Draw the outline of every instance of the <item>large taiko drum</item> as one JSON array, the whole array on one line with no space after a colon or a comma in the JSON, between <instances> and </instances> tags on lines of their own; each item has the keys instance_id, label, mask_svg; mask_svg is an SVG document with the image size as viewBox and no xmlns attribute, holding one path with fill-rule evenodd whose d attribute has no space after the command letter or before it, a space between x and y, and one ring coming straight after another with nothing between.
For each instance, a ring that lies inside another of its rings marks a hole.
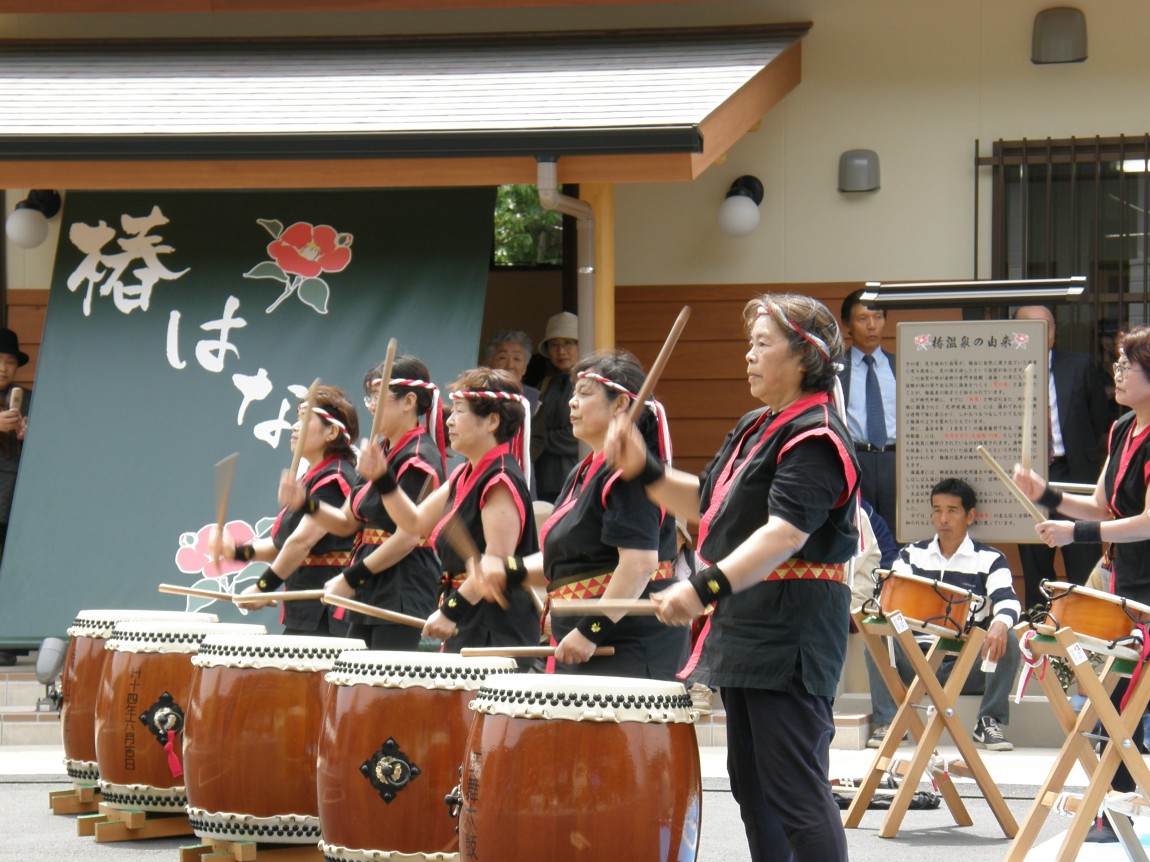
<instances>
[{"instance_id":1,"label":"large taiko drum","mask_svg":"<svg viewBox=\"0 0 1150 862\"><path fill-rule=\"evenodd\" d=\"M890 571L880 579L879 605L884 617L899 611L911 628L917 631L959 639L965 635L969 618L982 607L986 599L956 585L911 574Z\"/></svg>"},{"instance_id":2,"label":"large taiko drum","mask_svg":"<svg viewBox=\"0 0 1150 862\"><path fill-rule=\"evenodd\" d=\"M66 771L75 781L96 783L99 778L95 747L95 709L102 668L105 660L105 643L117 623L130 620L191 620L215 622L218 618L213 614L129 609L80 610L67 632L70 637L62 673L62 694L61 725Z\"/></svg>"},{"instance_id":3,"label":"large taiko drum","mask_svg":"<svg viewBox=\"0 0 1150 862\"><path fill-rule=\"evenodd\" d=\"M469 704L486 677L517 672L517 663L511 658L466 658L452 654L407 652L355 651L342 655L327 679L332 688L319 746L318 785L323 854L326 859L362 862L404 854L398 858L456 858L458 840L455 822L443 800L459 782L460 761L472 720Z\"/></svg>"},{"instance_id":4,"label":"large taiko drum","mask_svg":"<svg viewBox=\"0 0 1150 862\"><path fill-rule=\"evenodd\" d=\"M210 634L267 634L262 625L156 620L118 622L107 642L95 713L95 747L100 776L99 785L105 803L117 808L183 814L186 804L182 763L182 736L192 674L191 656L198 652L201 641Z\"/></svg>"},{"instance_id":5,"label":"large taiko drum","mask_svg":"<svg viewBox=\"0 0 1150 862\"><path fill-rule=\"evenodd\" d=\"M317 797L317 750L328 690L324 678L343 651L366 648L363 641L331 637L264 635L211 635L204 640L192 662L194 668L186 718L184 766L189 821L195 834L207 839L314 845L320 838Z\"/></svg>"},{"instance_id":6,"label":"large taiko drum","mask_svg":"<svg viewBox=\"0 0 1150 862\"><path fill-rule=\"evenodd\" d=\"M1065 582L1043 581L1040 588L1051 598L1045 620L1034 625L1043 634L1050 634L1059 628L1066 627L1071 629L1082 646L1092 651L1136 660L1140 655L1135 638L1141 636L1137 627L1150 623L1150 607L1116 595Z\"/></svg>"},{"instance_id":7,"label":"large taiko drum","mask_svg":"<svg viewBox=\"0 0 1150 862\"><path fill-rule=\"evenodd\" d=\"M511 675L487 678L472 705L475 715L465 750L460 788L459 840L461 861L535 859L551 862L599 862L604 859L687 862L697 858L701 805L700 765L690 698L682 684L595 676Z\"/></svg>"}]
</instances>

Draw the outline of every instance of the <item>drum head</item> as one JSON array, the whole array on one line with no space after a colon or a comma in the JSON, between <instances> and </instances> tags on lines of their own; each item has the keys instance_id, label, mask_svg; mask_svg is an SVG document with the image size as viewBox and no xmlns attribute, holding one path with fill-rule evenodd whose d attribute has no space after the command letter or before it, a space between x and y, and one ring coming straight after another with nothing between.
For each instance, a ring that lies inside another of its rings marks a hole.
<instances>
[{"instance_id":1,"label":"drum head","mask_svg":"<svg viewBox=\"0 0 1150 862\"><path fill-rule=\"evenodd\" d=\"M338 686L367 685L388 688L419 687L438 690L478 690L487 676L498 674L518 673L518 666L514 659L493 657L463 657L457 654L387 651L353 650L340 655L331 673L326 676L327 682Z\"/></svg>"},{"instance_id":2,"label":"drum head","mask_svg":"<svg viewBox=\"0 0 1150 862\"><path fill-rule=\"evenodd\" d=\"M71 627L66 631L70 637L83 637L106 638L110 636L117 623L132 620L176 620L210 622L218 622L218 618L215 614L131 609L111 610L85 610L78 612Z\"/></svg>"},{"instance_id":3,"label":"drum head","mask_svg":"<svg viewBox=\"0 0 1150 862\"><path fill-rule=\"evenodd\" d=\"M109 651L140 653L197 653L202 641L211 634L251 634L266 635L265 626L255 624L223 623L204 621L135 620L117 623L105 646Z\"/></svg>"},{"instance_id":4,"label":"drum head","mask_svg":"<svg viewBox=\"0 0 1150 862\"><path fill-rule=\"evenodd\" d=\"M211 634L204 639L197 655L192 658L193 665L200 667L262 668L301 672L330 671L341 654L347 650L366 649L366 644L361 640L332 637L243 634Z\"/></svg>"},{"instance_id":5,"label":"drum head","mask_svg":"<svg viewBox=\"0 0 1150 862\"><path fill-rule=\"evenodd\" d=\"M470 708L479 713L529 719L589 721L600 722L691 723L698 717L685 688L681 683L612 677L550 675L499 675L485 680Z\"/></svg>"}]
</instances>

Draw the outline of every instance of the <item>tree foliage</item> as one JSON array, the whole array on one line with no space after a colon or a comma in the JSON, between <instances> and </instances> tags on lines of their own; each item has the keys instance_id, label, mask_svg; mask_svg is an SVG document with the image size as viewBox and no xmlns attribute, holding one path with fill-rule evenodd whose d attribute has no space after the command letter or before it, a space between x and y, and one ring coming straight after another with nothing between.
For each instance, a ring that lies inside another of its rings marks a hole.
<instances>
[{"instance_id":1,"label":"tree foliage","mask_svg":"<svg viewBox=\"0 0 1150 862\"><path fill-rule=\"evenodd\" d=\"M544 210L539 202L535 185L506 185L498 187L494 218L494 263L498 266L541 266L562 264L562 215L557 212Z\"/></svg>"}]
</instances>

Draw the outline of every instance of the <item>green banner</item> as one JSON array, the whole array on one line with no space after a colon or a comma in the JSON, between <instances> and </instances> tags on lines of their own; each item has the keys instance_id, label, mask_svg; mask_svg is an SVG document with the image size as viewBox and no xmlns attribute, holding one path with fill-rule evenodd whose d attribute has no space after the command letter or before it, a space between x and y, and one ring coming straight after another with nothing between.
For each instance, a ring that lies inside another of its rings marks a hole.
<instances>
[{"instance_id":1,"label":"green banner","mask_svg":"<svg viewBox=\"0 0 1150 862\"><path fill-rule=\"evenodd\" d=\"M218 572L207 565L207 529L216 519L214 464L234 452L239 454L228 517L264 535L275 513L278 476L291 463L290 428L307 387L315 377L342 388L361 406L363 373L383 358L389 337L398 338L399 351L420 356L441 388L475 363L490 256L494 191L489 189L324 192L196 192L70 193L67 197L31 411L0 579L0 644L33 643L49 635L62 635L78 610L109 608L197 609L205 603L157 593L160 582L238 593L263 567L234 564ZM231 602L215 601L208 609L226 619L240 619ZM275 612L261 610L248 618L275 626ZM361 428L370 426L370 415L360 406Z\"/></svg>"}]
</instances>

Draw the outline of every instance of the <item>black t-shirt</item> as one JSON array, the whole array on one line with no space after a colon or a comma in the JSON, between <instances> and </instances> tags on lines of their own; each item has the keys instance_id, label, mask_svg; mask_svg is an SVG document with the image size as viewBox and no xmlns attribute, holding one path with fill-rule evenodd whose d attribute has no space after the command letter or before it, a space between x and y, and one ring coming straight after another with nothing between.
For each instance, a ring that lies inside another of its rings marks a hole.
<instances>
[{"instance_id":1,"label":"black t-shirt","mask_svg":"<svg viewBox=\"0 0 1150 862\"><path fill-rule=\"evenodd\" d=\"M1147 487L1150 477L1150 429L1146 429L1136 438L1132 439L1135 414L1131 411L1115 422L1111 430L1109 441L1109 459L1103 478L1103 486L1110 509L1115 518L1131 517L1144 511ZM1143 604L1150 604L1150 540L1144 541L1115 543L1111 546L1115 593Z\"/></svg>"}]
</instances>

